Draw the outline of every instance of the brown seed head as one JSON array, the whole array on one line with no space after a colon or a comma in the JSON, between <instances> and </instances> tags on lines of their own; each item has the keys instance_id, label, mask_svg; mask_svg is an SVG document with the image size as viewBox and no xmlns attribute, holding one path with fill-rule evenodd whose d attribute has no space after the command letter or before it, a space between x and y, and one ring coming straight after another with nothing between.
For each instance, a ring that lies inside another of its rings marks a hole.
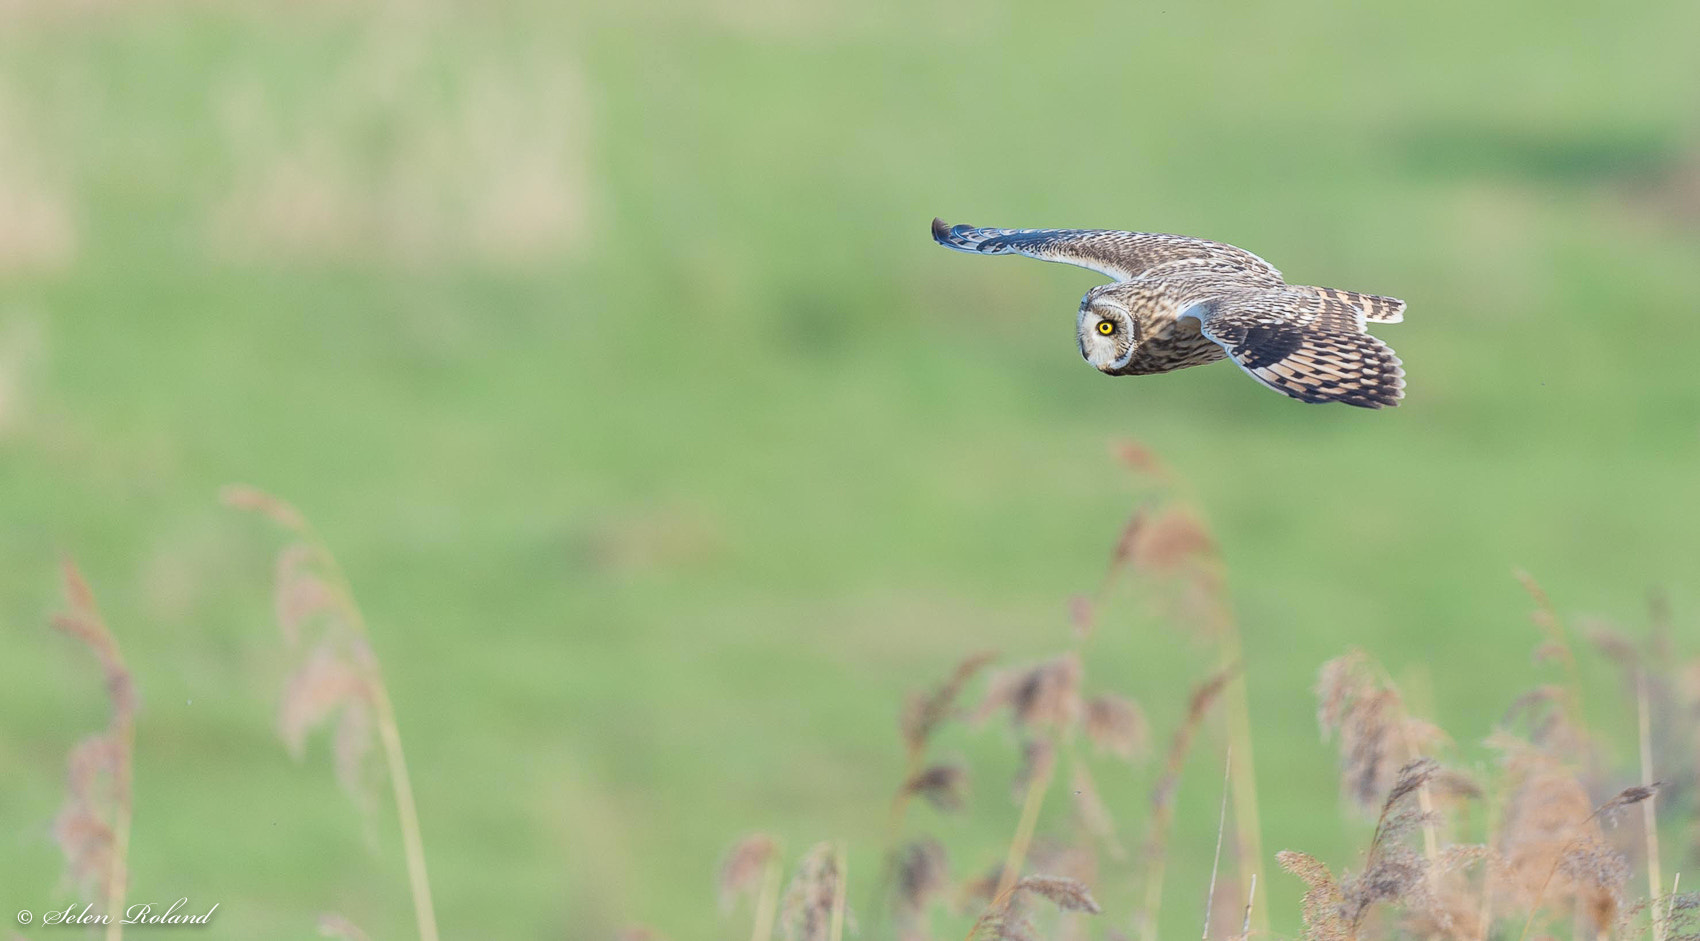
<instances>
[{"instance_id":1,"label":"brown seed head","mask_svg":"<svg viewBox=\"0 0 1700 941\"><path fill-rule=\"evenodd\" d=\"M1302 901L1305 941L1346 941L1350 936L1350 928L1343 915L1344 900L1339 885L1326 865L1310 855L1294 851L1281 851L1276 856L1277 862L1283 869L1304 881L1309 888Z\"/></svg>"},{"instance_id":2,"label":"brown seed head","mask_svg":"<svg viewBox=\"0 0 1700 941\"><path fill-rule=\"evenodd\" d=\"M1078 880L1063 877L1036 875L1024 877L1016 883L1014 893L1028 893L1048 900L1061 911L1081 911L1093 914L1101 914L1101 909L1086 886Z\"/></svg>"},{"instance_id":3,"label":"brown seed head","mask_svg":"<svg viewBox=\"0 0 1700 941\"><path fill-rule=\"evenodd\" d=\"M1627 669L1639 669L1641 658L1640 653L1633 642L1620 630L1606 622L1596 622L1588 625L1584 630L1584 635L1591 645L1604 656Z\"/></svg>"},{"instance_id":4,"label":"brown seed head","mask_svg":"<svg viewBox=\"0 0 1700 941\"><path fill-rule=\"evenodd\" d=\"M288 680L279 713L279 732L290 752L297 760L303 755L306 737L310 729L327 719L335 710L352 702L367 700L368 692L363 679L358 672L328 641L316 647L301 666Z\"/></svg>"},{"instance_id":5,"label":"brown seed head","mask_svg":"<svg viewBox=\"0 0 1700 941\"><path fill-rule=\"evenodd\" d=\"M723 912L730 912L741 896L753 894L758 890L766 870L778 853L778 842L768 834L754 833L739 840L727 851L719 869L717 885L720 906Z\"/></svg>"},{"instance_id":6,"label":"brown seed head","mask_svg":"<svg viewBox=\"0 0 1700 941\"><path fill-rule=\"evenodd\" d=\"M1173 795L1179 783L1181 771L1192 741L1206 714L1238 667L1223 669L1195 687L1191 695L1187 714L1172 738L1163 773L1153 788L1151 801L1154 809L1165 819L1171 808Z\"/></svg>"},{"instance_id":7,"label":"brown seed head","mask_svg":"<svg viewBox=\"0 0 1700 941\"><path fill-rule=\"evenodd\" d=\"M949 885L948 858L943 845L933 838L926 838L908 843L897 852L895 888L897 909L908 916L915 916L924 911L931 900L942 895Z\"/></svg>"},{"instance_id":8,"label":"brown seed head","mask_svg":"<svg viewBox=\"0 0 1700 941\"><path fill-rule=\"evenodd\" d=\"M1594 812L1602 819L1609 819L1624 808L1654 798L1662 786L1662 782L1653 782L1651 785L1626 787Z\"/></svg>"},{"instance_id":9,"label":"brown seed head","mask_svg":"<svg viewBox=\"0 0 1700 941\"><path fill-rule=\"evenodd\" d=\"M1135 473L1165 480L1169 475L1167 469L1154 450L1134 439L1123 439L1113 443L1112 452L1118 460Z\"/></svg>"},{"instance_id":10,"label":"brown seed head","mask_svg":"<svg viewBox=\"0 0 1700 941\"><path fill-rule=\"evenodd\" d=\"M290 504L264 491L248 485L232 484L224 487L220 493L220 499L226 506L262 514L288 529L298 532L305 532L307 528L305 518Z\"/></svg>"},{"instance_id":11,"label":"brown seed head","mask_svg":"<svg viewBox=\"0 0 1700 941\"><path fill-rule=\"evenodd\" d=\"M832 843L820 843L808 851L801 860L784 896L781 917L782 930L789 941L829 941L832 916L837 899L844 890L842 873L839 867L837 853ZM846 910L846 925L853 921Z\"/></svg>"},{"instance_id":12,"label":"brown seed head","mask_svg":"<svg viewBox=\"0 0 1700 941\"><path fill-rule=\"evenodd\" d=\"M916 694L909 698L900 720L901 730L905 743L912 753L919 753L939 725L955 713L957 700L965 687L979 672L996 659L996 652L985 651L973 654L961 661L951 676L937 688L925 695Z\"/></svg>"},{"instance_id":13,"label":"brown seed head","mask_svg":"<svg viewBox=\"0 0 1700 941\"><path fill-rule=\"evenodd\" d=\"M1488 743L1505 751L1504 763L1507 793L1496 850L1499 863L1495 868L1495 895L1526 909L1535 904L1553 871L1576 838L1594 838L1599 833L1585 789L1566 765L1547 751L1503 734L1491 737ZM1570 895L1574 888L1567 878L1552 879L1544 896L1549 902Z\"/></svg>"},{"instance_id":14,"label":"brown seed head","mask_svg":"<svg viewBox=\"0 0 1700 941\"><path fill-rule=\"evenodd\" d=\"M1010 710L1012 722L1018 729L1033 729L1038 727L1067 728L1077 721L1081 710L1079 690L1082 668L1078 654L1071 653L1022 669L999 672L992 677L987 694L976 712L976 719L981 721L1006 705Z\"/></svg>"},{"instance_id":15,"label":"brown seed head","mask_svg":"<svg viewBox=\"0 0 1700 941\"><path fill-rule=\"evenodd\" d=\"M905 782L902 788L904 793L922 797L939 810L949 812L959 810L964 804L967 792L968 774L966 767L956 763L941 763L924 768Z\"/></svg>"},{"instance_id":16,"label":"brown seed head","mask_svg":"<svg viewBox=\"0 0 1700 941\"><path fill-rule=\"evenodd\" d=\"M1157 573L1171 573L1215 555L1215 544L1206 527L1194 515L1182 508L1170 507L1159 512L1139 530L1133 553L1134 565L1141 570Z\"/></svg>"},{"instance_id":17,"label":"brown seed head","mask_svg":"<svg viewBox=\"0 0 1700 941\"><path fill-rule=\"evenodd\" d=\"M1341 791L1361 813L1373 813L1398 779L1398 770L1413 758L1442 745L1447 737L1436 725L1410 717L1398 692L1380 681L1378 668L1364 653L1354 650L1323 665L1317 682L1318 718L1324 741L1337 732L1340 744Z\"/></svg>"},{"instance_id":18,"label":"brown seed head","mask_svg":"<svg viewBox=\"0 0 1700 941\"><path fill-rule=\"evenodd\" d=\"M1111 694L1100 694L1087 700L1085 704L1085 733L1098 750L1109 752L1130 761L1142 755L1148 747L1149 727L1143 712L1134 700Z\"/></svg>"},{"instance_id":19,"label":"brown seed head","mask_svg":"<svg viewBox=\"0 0 1700 941\"><path fill-rule=\"evenodd\" d=\"M1623 855L1599 839L1590 838L1571 844L1560 860L1559 870L1570 882L1590 921L1597 931L1604 931L1616 921L1622 901L1622 892L1630 874L1629 866Z\"/></svg>"},{"instance_id":20,"label":"brown seed head","mask_svg":"<svg viewBox=\"0 0 1700 941\"><path fill-rule=\"evenodd\" d=\"M66 798L54 822L53 836L66 858L69 878L89 897L104 897L112 878L124 879L125 860L119 855L119 822L127 818L132 800L129 785L134 723L138 705L133 682L116 642L97 609L92 591L74 563L68 558L62 561L61 575L69 612L53 617L52 626L85 644L96 656L111 704L111 715L106 729L81 739L68 754Z\"/></svg>"},{"instance_id":21,"label":"brown seed head","mask_svg":"<svg viewBox=\"0 0 1700 941\"><path fill-rule=\"evenodd\" d=\"M297 543L284 548L277 557L274 596L275 616L287 645L292 649L299 645L302 626L312 618L333 613L337 605L337 598L326 582L310 569L313 553L310 547Z\"/></svg>"}]
</instances>

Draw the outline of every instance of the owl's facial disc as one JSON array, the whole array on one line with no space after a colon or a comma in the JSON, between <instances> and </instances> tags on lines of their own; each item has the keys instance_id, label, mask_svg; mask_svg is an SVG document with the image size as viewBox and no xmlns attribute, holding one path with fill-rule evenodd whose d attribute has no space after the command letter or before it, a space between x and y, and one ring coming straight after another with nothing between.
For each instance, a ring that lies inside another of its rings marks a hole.
<instances>
[{"instance_id":1,"label":"owl's facial disc","mask_svg":"<svg viewBox=\"0 0 1700 941\"><path fill-rule=\"evenodd\" d=\"M1111 372L1127 365L1137 346L1136 327L1126 311L1103 302L1089 303L1080 310L1077 329L1079 346L1083 358L1092 366L1102 371Z\"/></svg>"}]
</instances>

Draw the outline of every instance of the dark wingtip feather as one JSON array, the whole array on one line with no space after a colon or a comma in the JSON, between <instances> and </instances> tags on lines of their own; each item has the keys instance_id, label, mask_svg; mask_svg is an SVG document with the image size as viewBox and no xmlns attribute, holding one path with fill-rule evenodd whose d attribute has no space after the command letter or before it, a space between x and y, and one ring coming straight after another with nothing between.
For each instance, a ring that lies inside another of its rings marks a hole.
<instances>
[{"instance_id":1,"label":"dark wingtip feather","mask_svg":"<svg viewBox=\"0 0 1700 941\"><path fill-rule=\"evenodd\" d=\"M932 222L931 230L933 237L938 244L948 244L952 234L952 227L936 216Z\"/></svg>"}]
</instances>

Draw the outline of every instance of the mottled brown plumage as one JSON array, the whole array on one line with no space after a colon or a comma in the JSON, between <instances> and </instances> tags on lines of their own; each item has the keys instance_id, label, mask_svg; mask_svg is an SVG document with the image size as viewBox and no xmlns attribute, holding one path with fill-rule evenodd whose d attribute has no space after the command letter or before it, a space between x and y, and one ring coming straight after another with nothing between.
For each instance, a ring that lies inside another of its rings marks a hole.
<instances>
[{"instance_id":1,"label":"mottled brown plumage","mask_svg":"<svg viewBox=\"0 0 1700 941\"><path fill-rule=\"evenodd\" d=\"M935 218L931 232L938 243L954 250L979 254L1015 254L1078 265L1112 277L1116 282L1091 289L1081 301L1076 335L1083 358L1107 375L1149 375L1232 358L1241 369L1268 387L1305 402L1338 402L1370 409L1398 405L1405 387L1401 362L1386 345L1365 332L1366 322L1400 322L1406 304L1396 299L1329 288L1286 284L1279 271L1256 255L1233 246L1184 236L1102 230L1019 230L950 226Z\"/></svg>"}]
</instances>

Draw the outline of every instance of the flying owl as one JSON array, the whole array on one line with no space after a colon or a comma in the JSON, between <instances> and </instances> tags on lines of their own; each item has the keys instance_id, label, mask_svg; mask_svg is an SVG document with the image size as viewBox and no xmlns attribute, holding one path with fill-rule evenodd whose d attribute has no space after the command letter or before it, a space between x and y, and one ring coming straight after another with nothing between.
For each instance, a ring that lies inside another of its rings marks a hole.
<instances>
[{"instance_id":1,"label":"flying owl","mask_svg":"<svg viewBox=\"0 0 1700 941\"><path fill-rule=\"evenodd\" d=\"M1231 357L1241 369L1267 387L1307 403L1338 402L1369 409L1396 406L1405 386L1401 361L1386 344L1365 332L1366 322L1398 323L1403 319L1405 301L1330 288L1286 284L1280 272L1256 255L1231 245L1176 235L1097 230L975 228L933 220L932 233L937 243L958 251L981 254L1016 254L1085 267L1116 279L1088 291L1080 304L1077 322L1078 347L1085 361L1109 376L1165 373Z\"/></svg>"}]
</instances>

